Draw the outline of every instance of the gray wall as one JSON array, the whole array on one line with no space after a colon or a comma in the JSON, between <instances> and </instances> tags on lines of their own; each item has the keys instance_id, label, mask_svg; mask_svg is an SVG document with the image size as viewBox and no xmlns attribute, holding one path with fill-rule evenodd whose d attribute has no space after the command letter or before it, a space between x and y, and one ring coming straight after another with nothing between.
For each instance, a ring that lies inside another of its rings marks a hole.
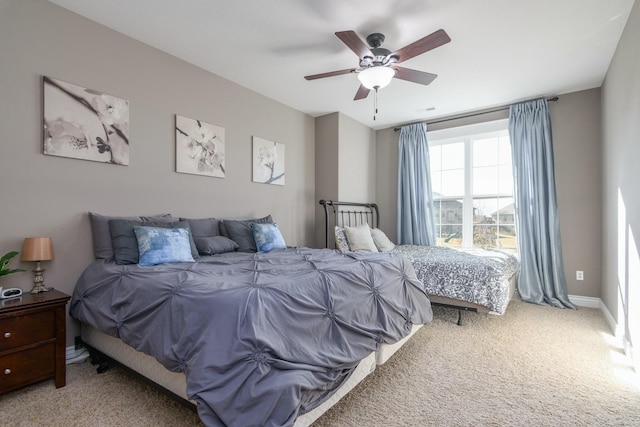
<instances>
[{"instance_id":1,"label":"gray wall","mask_svg":"<svg viewBox=\"0 0 640 427\"><path fill-rule=\"evenodd\" d=\"M0 234L0 253L20 249L26 236L49 236L53 238L56 259L44 264L46 283L70 294L81 271L94 259L87 210L107 214L154 214L168 212L178 216L201 217L246 217L272 214L280 226L288 245L310 245L314 243L315 200L315 123L313 118L106 28L43 0L3 0L0 12L0 128L2 132L2 153L0 157L0 180L2 187ZM130 101L130 165L127 167L42 155L42 79L44 75L121 97ZM225 127L226 133L226 175L224 179L175 173L175 113ZM286 148L286 186L251 183L251 135L283 143ZM32 273L24 273L1 278L0 286L31 289ZM77 325L69 321L68 338L78 333ZM13 261L11 266L32 269L32 265Z\"/></svg>"},{"instance_id":2,"label":"gray wall","mask_svg":"<svg viewBox=\"0 0 640 427\"><path fill-rule=\"evenodd\" d=\"M398 179L397 175L398 167L398 142L399 132L396 132L391 128L376 131L376 193L375 202L378 204L380 216L380 229L384 231L393 242L397 242L397 199Z\"/></svg>"},{"instance_id":3,"label":"gray wall","mask_svg":"<svg viewBox=\"0 0 640 427\"><path fill-rule=\"evenodd\" d=\"M566 276L569 294L600 298L601 223L600 192L601 183L600 162L600 89L593 89L580 92L562 95L559 102L550 103L553 130L557 192ZM399 133L389 129L377 131L377 192L376 199L381 208L382 227L393 240L396 235L397 152ZM428 126L429 131L501 119L508 117L508 111L501 112L444 122ZM584 270L585 281L575 281L575 270Z\"/></svg>"},{"instance_id":4,"label":"gray wall","mask_svg":"<svg viewBox=\"0 0 640 427\"><path fill-rule=\"evenodd\" d=\"M340 114L340 126L339 133L340 137L339 152L339 200L358 202L369 202L375 199L375 170L376 154L375 131L343 114Z\"/></svg>"},{"instance_id":5,"label":"gray wall","mask_svg":"<svg viewBox=\"0 0 640 427\"><path fill-rule=\"evenodd\" d=\"M552 122L554 149L556 186L566 280L569 294L601 298L601 262L602 250L601 231L602 227L601 192L600 88L567 94L561 95L559 101L549 103ZM584 271L584 281L576 281L576 270Z\"/></svg>"},{"instance_id":6,"label":"gray wall","mask_svg":"<svg viewBox=\"0 0 640 427\"><path fill-rule=\"evenodd\" d=\"M319 200L339 200L339 144L340 140L339 133L339 113L334 113L316 118L315 125L315 136L316 144L315 148L316 158L315 157L316 208L315 247L325 247L325 227L324 210L318 203Z\"/></svg>"},{"instance_id":7,"label":"gray wall","mask_svg":"<svg viewBox=\"0 0 640 427\"><path fill-rule=\"evenodd\" d=\"M640 249L640 52L637 45L640 38L640 3L636 2L632 10L605 79L602 89L602 122L603 194L602 207L604 215L603 242L603 287L602 298L605 304L630 342L637 348L640 342ZM640 361L636 355L636 364Z\"/></svg>"},{"instance_id":8,"label":"gray wall","mask_svg":"<svg viewBox=\"0 0 640 427\"><path fill-rule=\"evenodd\" d=\"M376 156L375 131L341 113L334 113L316 118L316 200L323 199L356 202L368 202L374 200L376 195ZM316 247L325 247L325 222L323 209L318 205L316 209ZM333 247L333 233L329 232L329 247Z\"/></svg>"}]
</instances>

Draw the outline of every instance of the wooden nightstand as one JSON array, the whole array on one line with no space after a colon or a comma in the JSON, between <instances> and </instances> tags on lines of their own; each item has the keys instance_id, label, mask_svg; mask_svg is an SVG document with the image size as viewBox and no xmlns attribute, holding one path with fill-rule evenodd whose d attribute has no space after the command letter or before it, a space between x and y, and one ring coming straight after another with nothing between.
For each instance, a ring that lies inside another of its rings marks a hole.
<instances>
[{"instance_id":1,"label":"wooden nightstand","mask_svg":"<svg viewBox=\"0 0 640 427\"><path fill-rule=\"evenodd\" d=\"M55 378L56 389L66 385L66 338L65 327L66 323L65 306L71 296L53 289L36 295L26 292L15 298L0 300L0 394L18 388L51 378Z\"/></svg>"}]
</instances>

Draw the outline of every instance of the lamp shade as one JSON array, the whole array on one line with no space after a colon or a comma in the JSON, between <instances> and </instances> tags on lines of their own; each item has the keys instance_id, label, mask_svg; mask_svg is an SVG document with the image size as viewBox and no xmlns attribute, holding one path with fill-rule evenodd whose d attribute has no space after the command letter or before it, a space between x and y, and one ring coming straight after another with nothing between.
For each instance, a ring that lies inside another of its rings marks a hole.
<instances>
[{"instance_id":1,"label":"lamp shade","mask_svg":"<svg viewBox=\"0 0 640 427\"><path fill-rule=\"evenodd\" d=\"M51 238L47 237L29 237L24 240L21 256L21 261L45 261L54 259L54 252Z\"/></svg>"},{"instance_id":2,"label":"lamp shade","mask_svg":"<svg viewBox=\"0 0 640 427\"><path fill-rule=\"evenodd\" d=\"M374 67L366 68L358 73L358 78L362 84L364 86L369 89L379 89L388 85L391 81L395 74L395 70L389 67L383 66L372 66Z\"/></svg>"}]
</instances>

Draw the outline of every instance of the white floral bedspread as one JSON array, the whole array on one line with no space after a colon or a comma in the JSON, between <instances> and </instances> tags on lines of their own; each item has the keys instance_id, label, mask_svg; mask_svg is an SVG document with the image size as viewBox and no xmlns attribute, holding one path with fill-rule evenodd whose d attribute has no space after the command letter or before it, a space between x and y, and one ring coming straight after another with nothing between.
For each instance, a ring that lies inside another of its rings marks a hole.
<instances>
[{"instance_id":1,"label":"white floral bedspread","mask_svg":"<svg viewBox=\"0 0 640 427\"><path fill-rule=\"evenodd\" d=\"M457 249L433 246L397 245L395 251L405 256L413 265L419 279L423 283L428 294L451 298L482 305L499 314L504 314L510 297L509 279L520 269L518 258L496 250L485 250L476 248L468 249Z\"/></svg>"}]
</instances>

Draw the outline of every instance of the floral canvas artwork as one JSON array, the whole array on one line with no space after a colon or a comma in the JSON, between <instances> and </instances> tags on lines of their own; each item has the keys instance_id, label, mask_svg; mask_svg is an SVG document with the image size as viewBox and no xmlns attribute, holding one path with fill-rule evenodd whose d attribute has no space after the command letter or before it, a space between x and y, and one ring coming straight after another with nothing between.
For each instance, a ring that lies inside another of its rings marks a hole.
<instances>
[{"instance_id":1,"label":"floral canvas artwork","mask_svg":"<svg viewBox=\"0 0 640 427\"><path fill-rule=\"evenodd\" d=\"M44 154L122 165L129 165L129 101L97 91L44 76Z\"/></svg>"},{"instance_id":2,"label":"floral canvas artwork","mask_svg":"<svg viewBox=\"0 0 640 427\"><path fill-rule=\"evenodd\" d=\"M225 128L178 115L176 115L176 171L180 173L195 174L225 178Z\"/></svg>"},{"instance_id":3,"label":"floral canvas artwork","mask_svg":"<svg viewBox=\"0 0 640 427\"><path fill-rule=\"evenodd\" d=\"M271 141L254 136L253 139L253 182L265 183L266 184L285 185L285 148L284 144Z\"/></svg>"}]
</instances>

